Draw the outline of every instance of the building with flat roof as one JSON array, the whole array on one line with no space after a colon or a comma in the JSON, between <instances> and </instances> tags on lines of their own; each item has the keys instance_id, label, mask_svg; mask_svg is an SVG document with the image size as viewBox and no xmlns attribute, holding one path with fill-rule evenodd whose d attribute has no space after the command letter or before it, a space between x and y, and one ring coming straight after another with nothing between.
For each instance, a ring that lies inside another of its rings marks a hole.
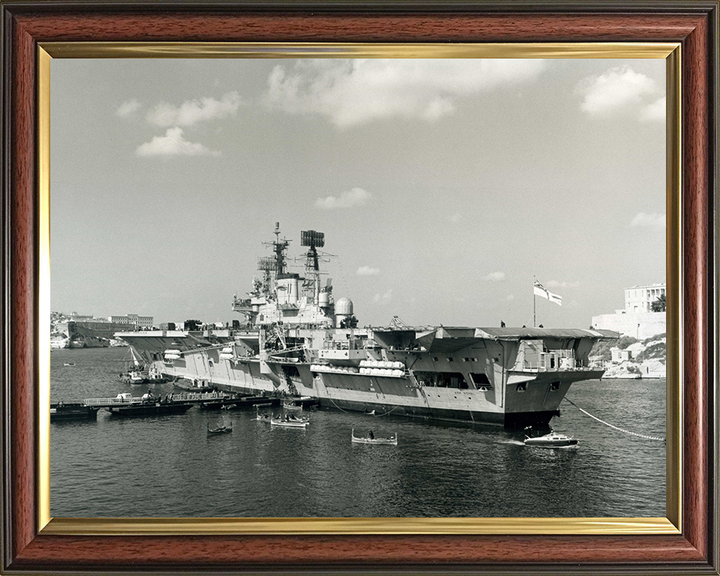
<instances>
[{"instance_id":1,"label":"building with flat roof","mask_svg":"<svg viewBox=\"0 0 720 576\"><path fill-rule=\"evenodd\" d=\"M625 289L625 309L626 313L639 313L652 312L652 304L660 298L666 296L666 283L641 286L635 286Z\"/></svg>"},{"instance_id":2,"label":"building with flat roof","mask_svg":"<svg viewBox=\"0 0 720 576\"><path fill-rule=\"evenodd\" d=\"M666 332L666 312L652 312L652 304L661 297L666 297L666 283L661 283L652 285L636 286L625 289L625 309L616 310L614 314L603 314L592 317L592 329L603 329L616 331L623 335L632 337L641 340Z\"/></svg>"},{"instance_id":3,"label":"building with flat roof","mask_svg":"<svg viewBox=\"0 0 720 576\"><path fill-rule=\"evenodd\" d=\"M122 316L111 316L107 319L114 324L124 324L129 326L133 326L137 328L144 328L149 329L153 327L153 321L154 317L150 316L142 316L135 314L129 314Z\"/></svg>"}]
</instances>

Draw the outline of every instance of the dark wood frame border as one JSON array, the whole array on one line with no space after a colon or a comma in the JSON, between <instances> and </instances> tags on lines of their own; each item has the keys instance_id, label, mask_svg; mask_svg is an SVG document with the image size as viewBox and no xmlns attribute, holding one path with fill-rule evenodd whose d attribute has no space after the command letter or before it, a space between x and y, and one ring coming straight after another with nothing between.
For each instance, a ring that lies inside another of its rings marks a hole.
<instances>
[{"instance_id":1,"label":"dark wood frame border","mask_svg":"<svg viewBox=\"0 0 720 576\"><path fill-rule=\"evenodd\" d=\"M2 552L0 570L8 574L79 572L213 571L218 572L360 572L607 573L718 574L717 230L717 151L718 1L636 1L528 3L524 0L501 3L382 2L313 4L232 2L216 3L144 1L8 1L2 4L2 104L1 207L2 306L0 310L2 387ZM484 42L653 41L682 43L682 181L683 309L684 407L682 535L651 536L273 536L91 537L42 535L37 530L36 418L37 342L38 197L36 188L37 42L122 41Z\"/></svg>"}]
</instances>

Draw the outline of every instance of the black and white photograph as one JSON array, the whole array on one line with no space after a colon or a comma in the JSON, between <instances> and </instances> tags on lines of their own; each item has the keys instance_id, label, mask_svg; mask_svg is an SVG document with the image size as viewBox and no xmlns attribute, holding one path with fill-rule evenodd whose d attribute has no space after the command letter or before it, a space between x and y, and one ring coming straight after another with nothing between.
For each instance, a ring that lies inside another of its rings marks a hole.
<instances>
[{"instance_id":1,"label":"black and white photograph","mask_svg":"<svg viewBox=\"0 0 720 576\"><path fill-rule=\"evenodd\" d=\"M661 59L557 58L293 58L287 53L268 58L67 58L50 62L50 291L50 510L53 517L117 518L657 518L666 516L666 61Z\"/></svg>"}]
</instances>

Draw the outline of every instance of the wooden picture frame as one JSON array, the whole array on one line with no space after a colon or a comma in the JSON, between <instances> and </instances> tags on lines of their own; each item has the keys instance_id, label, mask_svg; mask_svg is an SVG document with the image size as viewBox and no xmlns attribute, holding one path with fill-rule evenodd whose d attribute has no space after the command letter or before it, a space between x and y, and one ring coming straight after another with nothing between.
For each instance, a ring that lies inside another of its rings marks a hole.
<instances>
[{"instance_id":1,"label":"wooden picture frame","mask_svg":"<svg viewBox=\"0 0 720 576\"><path fill-rule=\"evenodd\" d=\"M539 3L339 3L311 4L269 3L167 3L149 2L3 2L2 79L2 252L3 264L2 353L3 477L2 571L9 573L142 571L285 572L517 572L718 574L717 290L717 1ZM39 98L43 43L63 43L69 50L83 42L135 42L462 43L658 42L679 44L681 130L675 151L682 158L681 173L669 172L682 189L679 211L682 269L676 291L679 296L679 371L683 393L679 409L683 425L679 447L680 532L655 534L523 534L505 527L492 534L346 534L334 532L294 534L193 534L179 524L174 536L151 530L142 536L140 523L110 535L69 534L44 529L38 455L43 417L38 412L44 358L36 343L45 332L38 279L43 273L40 196L43 138L49 137L38 124L44 100Z\"/></svg>"}]
</instances>

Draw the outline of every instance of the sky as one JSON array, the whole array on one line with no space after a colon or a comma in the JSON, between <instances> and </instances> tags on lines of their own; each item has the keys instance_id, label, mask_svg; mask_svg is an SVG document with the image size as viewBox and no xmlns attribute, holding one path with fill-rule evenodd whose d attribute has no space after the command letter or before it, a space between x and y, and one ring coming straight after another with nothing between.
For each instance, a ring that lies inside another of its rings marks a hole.
<instances>
[{"instance_id":1,"label":"sky","mask_svg":"<svg viewBox=\"0 0 720 576\"><path fill-rule=\"evenodd\" d=\"M537 297L537 322L547 327L589 327L592 316L624 308L624 288L665 281L665 62L661 60L592 60L172 59L53 59L51 66L51 302L53 311L108 316L132 313L153 316L156 323L193 318L215 323L243 317L231 311L232 294L245 295L251 288L259 257L268 255L276 221L290 243L291 271L303 272L300 231L311 229L325 232L323 268L332 279L335 298L351 298L360 326L388 324L395 314L409 325L482 326L533 325L533 277L562 299L562 307Z\"/></svg>"}]
</instances>

